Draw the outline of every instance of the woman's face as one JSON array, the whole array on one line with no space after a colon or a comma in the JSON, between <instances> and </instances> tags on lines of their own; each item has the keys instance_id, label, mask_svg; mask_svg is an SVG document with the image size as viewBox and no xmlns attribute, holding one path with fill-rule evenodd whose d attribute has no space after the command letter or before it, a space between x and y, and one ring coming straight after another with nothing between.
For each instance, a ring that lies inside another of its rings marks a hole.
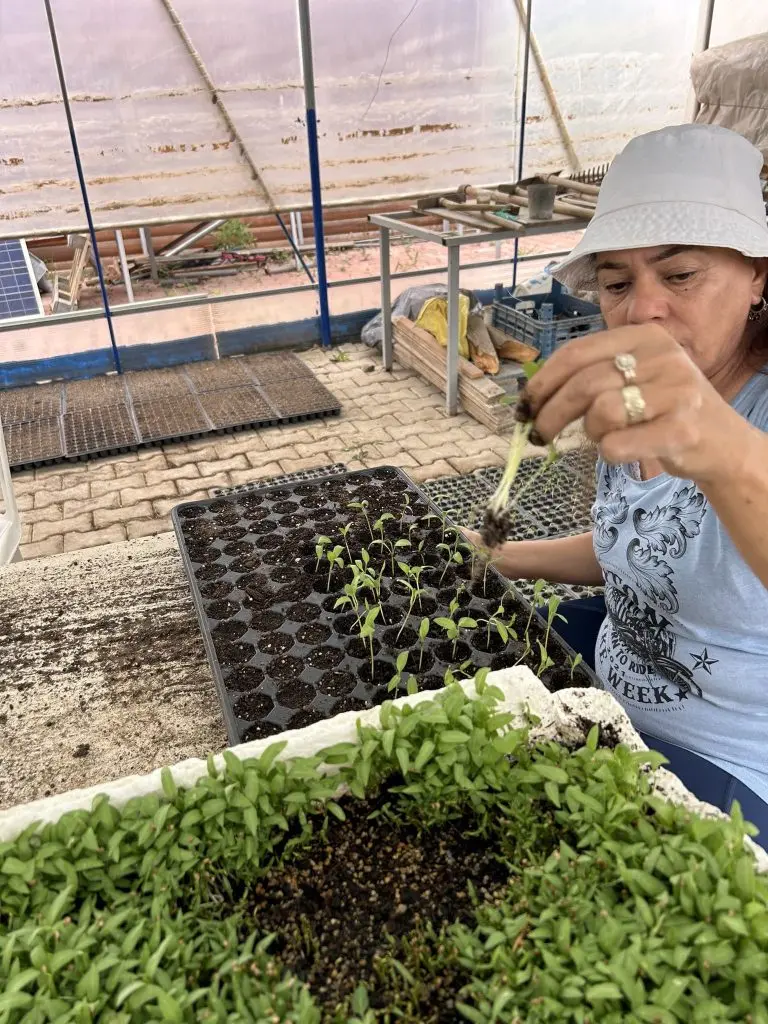
<instances>
[{"instance_id":1,"label":"woman's face","mask_svg":"<svg viewBox=\"0 0 768 1024\"><path fill-rule=\"evenodd\" d=\"M750 306L758 302L765 286L768 261L749 259L732 250L678 246L660 246L599 254L596 258L599 301L608 328L637 324L655 323L665 328L711 381L727 377L736 365L743 365L743 358L733 358L740 348Z\"/></svg>"}]
</instances>

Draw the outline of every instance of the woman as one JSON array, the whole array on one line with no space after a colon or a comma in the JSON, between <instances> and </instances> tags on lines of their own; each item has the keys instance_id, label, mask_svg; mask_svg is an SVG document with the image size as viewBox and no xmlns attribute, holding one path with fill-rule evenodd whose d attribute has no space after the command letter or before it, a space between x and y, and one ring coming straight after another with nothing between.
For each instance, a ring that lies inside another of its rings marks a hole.
<instances>
[{"instance_id":1,"label":"woman","mask_svg":"<svg viewBox=\"0 0 768 1024\"><path fill-rule=\"evenodd\" d=\"M602 685L620 701L648 743L668 756L671 768L698 797L728 809L735 798L768 840L768 340L768 228L760 184L761 154L739 135L713 126L685 125L635 138L613 163L602 185L596 213L578 245L555 273L569 287L597 289L607 330L567 344L547 361L525 390L522 408L531 413L536 441L546 442L582 416L587 435L599 446L593 532L563 539L505 544L495 557L506 576L605 586L605 605L574 602L564 634L595 668Z\"/></svg>"}]
</instances>

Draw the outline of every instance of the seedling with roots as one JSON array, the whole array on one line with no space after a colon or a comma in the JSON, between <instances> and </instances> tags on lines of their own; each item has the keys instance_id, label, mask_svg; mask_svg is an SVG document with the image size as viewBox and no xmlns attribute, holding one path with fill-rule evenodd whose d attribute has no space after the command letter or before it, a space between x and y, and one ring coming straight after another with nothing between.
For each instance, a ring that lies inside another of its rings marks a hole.
<instances>
[{"instance_id":1,"label":"seedling with roots","mask_svg":"<svg viewBox=\"0 0 768 1024\"><path fill-rule=\"evenodd\" d=\"M381 611L381 604L376 604L367 611L365 618L359 626L359 633L360 637L363 642L368 641L371 671L371 679L373 679L374 673L374 645L375 623Z\"/></svg>"}]
</instances>

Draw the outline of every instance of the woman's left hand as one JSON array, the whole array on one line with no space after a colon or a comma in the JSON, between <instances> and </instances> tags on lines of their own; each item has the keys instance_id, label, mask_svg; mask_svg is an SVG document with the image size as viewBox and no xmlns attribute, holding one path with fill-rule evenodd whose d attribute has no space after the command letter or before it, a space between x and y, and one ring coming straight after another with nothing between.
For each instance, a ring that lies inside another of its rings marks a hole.
<instances>
[{"instance_id":1,"label":"woman's left hand","mask_svg":"<svg viewBox=\"0 0 768 1024\"><path fill-rule=\"evenodd\" d=\"M738 459L753 430L721 397L682 348L662 327L652 324L622 327L593 334L568 344L551 356L526 386L523 398L527 397L537 433L548 442L571 423L583 417L586 434L599 445L602 457L613 464L656 460L669 474L703 483L733 470L733 459ZM633 356L634 377L629 381L616 364L617 355ZM627 395L627 386L636 389Z\"/></svg>"}]
</instances>

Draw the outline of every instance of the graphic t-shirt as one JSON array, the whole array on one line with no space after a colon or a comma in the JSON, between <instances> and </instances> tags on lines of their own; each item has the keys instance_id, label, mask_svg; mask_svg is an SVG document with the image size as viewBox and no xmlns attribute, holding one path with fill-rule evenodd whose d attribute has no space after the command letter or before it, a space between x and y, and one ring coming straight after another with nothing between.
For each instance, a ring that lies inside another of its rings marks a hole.
<instances>
[{"instance_id":1,"label":"graphic t-shirt","mask_svg":"<svg viewBox=\"0 0 768 1024\"><path fill-rule=\"evenodd\" d=\"M600 461L597 467L597 499L593 511L595 552L604 573L607 615L598 637L595 668L603 686L620 701L638 730L696 752L722 767L768 802L768 590L748 567L705 497L693 483L665 474L643 481L636 466L612 466ZM757 428L768 431L768 374L758 374L747 383L731 405Z\"/></svg>"}]
</instances>

